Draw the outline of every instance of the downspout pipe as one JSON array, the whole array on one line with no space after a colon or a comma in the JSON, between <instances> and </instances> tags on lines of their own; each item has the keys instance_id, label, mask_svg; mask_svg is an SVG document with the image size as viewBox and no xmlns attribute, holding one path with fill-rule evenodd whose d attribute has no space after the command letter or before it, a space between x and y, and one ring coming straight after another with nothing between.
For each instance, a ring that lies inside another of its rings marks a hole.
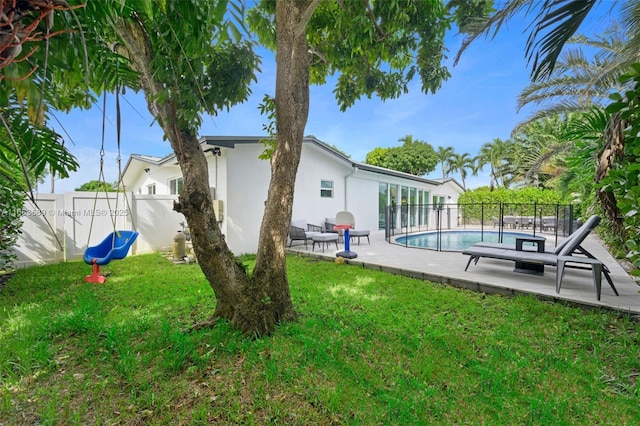
<instances>
[{"instance_id":1,"label":"downspout pipe","mask_svg":"<svg viewBox=\"0 0 640 426\"><path fill-rule=\"evenodd\" d=\"M352 164L352 170L345 176L344 181L344 209L345 211L349 211L348 204L348 182L349 178L356 174L358 170L357 164L353 163Z\"/></svg>"}]
</instances>

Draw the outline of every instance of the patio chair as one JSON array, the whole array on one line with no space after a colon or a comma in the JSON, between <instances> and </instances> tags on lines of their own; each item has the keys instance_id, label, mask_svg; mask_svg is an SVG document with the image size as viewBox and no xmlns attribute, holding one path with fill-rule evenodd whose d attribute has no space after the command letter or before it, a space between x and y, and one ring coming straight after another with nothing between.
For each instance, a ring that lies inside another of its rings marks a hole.
<instances>
[{"instance_id":1,"label":"patio chair","mask_svg":"<svg viewBox=\"0 0 640 426\"><path fill-rule=\"evenodd\" d=\"M307 247L307 242L312 240L313 235L318 235L322 233L323 228L317 225L309 224L304 220L295 220L291 222L289 235L290 241L289 247L291 247L294 241L303 241L305 245L305 250Z\"/></svg>"},{"instance_id":2,"label":"patio chair","mask_svg":"<svg viewBox=\"0 0 640 426\"><path fill-rule=\"evenodd\" d=\"M369 240L370 230L359 230L355 228L355 219L352 213L347 211L341 211L336 214L336 224L341 225L350 225L349 234L351 240L358 238L358 245L360 245L360 240L362 237L366 237L369 244L370 244L370 238Z\"/></svg>"},{"instance_id":3,"label":"patio chair","mask_svg":"<svg viewBox=\"0 0 640 426\"><path fill-rule=\"evenodd\" d=\"M506 228L513 228L515 229L517 225L517 221L516 217L512 216L504 216L503 219L503 226Z\"/></svg>"},{"instance_id":4,"label":"patio chair","mask_svg":"<svg viewBox=\"0 0 640 426\"><path fill-rule=\"evenodd\" d=\"M518 227L522 229L528 229L532 226L533 222L533 218L525 216L522 216L517 218L516 222L517 226Z\"/></svg>"},{"instance_id":5,"label":"patio chair","mask_svg":"<svg viewBox=\"0 0 640 426\"><path fill-rule=\"evenodd\" d=\"M490 258L524 263L557 266L556 275L556 292L559 293L565 268L588 269L592 270L592 277L597 299L600 300L601 294L601 275L603 274L616 295L619 295L611 279L609 269L599 260L581 246L583 241L600 222L600 217L594 215L581 227L570 236L560 247L559 252L549 252L541 253L529 251L519 251L511 249L478 246L474 245L461 253L471 256L465 268L467 270L473 260L476 265L480 258Z\"/></svg>"},{"instance_id":6,"label":"patio chair","mask_svg":"<svg viewBox=\"0 0 640 426\"><path fill-rule=\"evenodd\" d=\"M554 216L550 216L548 217L544 217L543 216L541 225L542 231L544 231L555 232L557 227L557 218Z\"/></svg>"},{"instance_id":7,"label":"patio chair","mask_svg":"<svg viewBox=\"0 0 640 426\"><path fill-rule=\"evenodd\" d=\"M334 218L325 218L324 226L325 224L324 231L326 233L334 233L338 234L339 238L339 242L342 242L344 232L341 230L333 229L336 225L336 219Z\"/></svg>"}]
</instances>

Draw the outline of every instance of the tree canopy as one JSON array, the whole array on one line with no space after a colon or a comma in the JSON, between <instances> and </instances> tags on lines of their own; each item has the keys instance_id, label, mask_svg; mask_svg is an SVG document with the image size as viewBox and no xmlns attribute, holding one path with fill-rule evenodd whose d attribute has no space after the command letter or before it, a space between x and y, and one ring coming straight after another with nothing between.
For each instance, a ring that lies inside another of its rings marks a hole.
<instances>
[{"instance_id":1,"label":"tree canopy","mask_svg":"<svg viewBox=\"0 0 640 426\"><path fill-rule=\"evenodd\" d=\"M388 148L376 148L367 154L365 162L369 164L419 176L427 174L434 170L439 160L434 148L428 143L420 140L414 140L411 134L399 139L403 143L401 146Z\"/></svg>"},{"instance_id":2,"label":"tree canopy","mask_svg":"<svg viewBox=\"0 0 640 426\"><path fill-rule=\"evenodd\" d=\"M408 92L408 83L415 77L420 78L422 91L426 93L434 93L451 74L443 62L446 58L445 32L456 24L464 33L479 16L486 16L491 12L493 2L488 0L470 1L412 0L408 1L389 0L372 2L312 1L301 2L300 8L307 11L297 28L298 35L306 38L310 55L310 84L324 84L329 76L339 74L334 91L339 107L344 111L364 96L370 98L375 95L383 99L394 99ZM272 49L276 49L276 26L274 20L276 12L276 0L261 2L248 13L248 22L263 44Z\"/></svg>"},{"instance_id":3,"label":"tree canopy","mask_svg":"<svg viewBox=\"0 0 640 426\"><path fill-rule=\"evenodd\" d=\"M105 182L98 180L93 180L84 183L75 189L75 191L81 191L96 192L94 191L103 192L116 192L117 183L111 183Z\"/></svg>"}]
</instances>

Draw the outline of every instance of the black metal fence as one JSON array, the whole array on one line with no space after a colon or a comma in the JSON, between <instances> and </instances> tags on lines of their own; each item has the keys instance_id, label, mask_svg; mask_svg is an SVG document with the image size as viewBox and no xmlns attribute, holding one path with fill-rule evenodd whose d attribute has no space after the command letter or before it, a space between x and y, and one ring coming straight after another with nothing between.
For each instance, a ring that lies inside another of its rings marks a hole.
<instances>
[{"instance_id":1,"label":"black metal fence","mask_svg":"<svg viewBox=\"0 0 640 426\"><path fill-rule=\"evenodd\" d=\"M479 231L483 242L484 231L498 232L498 241L502 242L503 232L525 232L534 235L543 234L549 240L553 239L557 245L558 237L567 237L581 224L575 219L572 205L549 204L487 203L453 204L441 203L443 204L431 204L387 206L385 213L381 215L380 226L385 232L385 237L388 242L394 243L398 236L407 236L428 231L437 233L437 251L441 250L441 233L450 230L470 230ZM409 238L404 238L406 246Z\"/></svg>"}]
</instances>

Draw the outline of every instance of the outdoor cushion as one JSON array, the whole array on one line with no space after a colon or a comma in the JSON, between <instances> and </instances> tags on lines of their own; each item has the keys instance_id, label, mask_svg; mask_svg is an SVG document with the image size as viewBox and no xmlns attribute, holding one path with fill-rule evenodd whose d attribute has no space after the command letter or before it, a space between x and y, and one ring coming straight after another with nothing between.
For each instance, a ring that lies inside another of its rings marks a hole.
<instances>
[{"instance_id":1,"label":"outdoor cushion","mask_svg":"<svg viewBox=\"0 0 640 426\"><path fill-rule=\"evenodd\" d=\"M337 243L340 236L336 233L326 233L322 234L312 235L312 251L314 250L316 242L317 243L322 245L323 253L327 243L335 242L336 246L336 249L338 249Z\"/></svg>"},{"instance_id":2,"label":"outdoor cushion","mask_svg":"<svg viewBox=\"0 0 640 426\"><path fill-rule=\"evenodd\" d=\"M370 245L370 241L369 239L370 231L368 230L357 230L353 229L355 230L350 230L350 238L353 239L358 238L358 245L360 245L360 238L362 237L366 237Z\"/></svg>"}]
</instances>

